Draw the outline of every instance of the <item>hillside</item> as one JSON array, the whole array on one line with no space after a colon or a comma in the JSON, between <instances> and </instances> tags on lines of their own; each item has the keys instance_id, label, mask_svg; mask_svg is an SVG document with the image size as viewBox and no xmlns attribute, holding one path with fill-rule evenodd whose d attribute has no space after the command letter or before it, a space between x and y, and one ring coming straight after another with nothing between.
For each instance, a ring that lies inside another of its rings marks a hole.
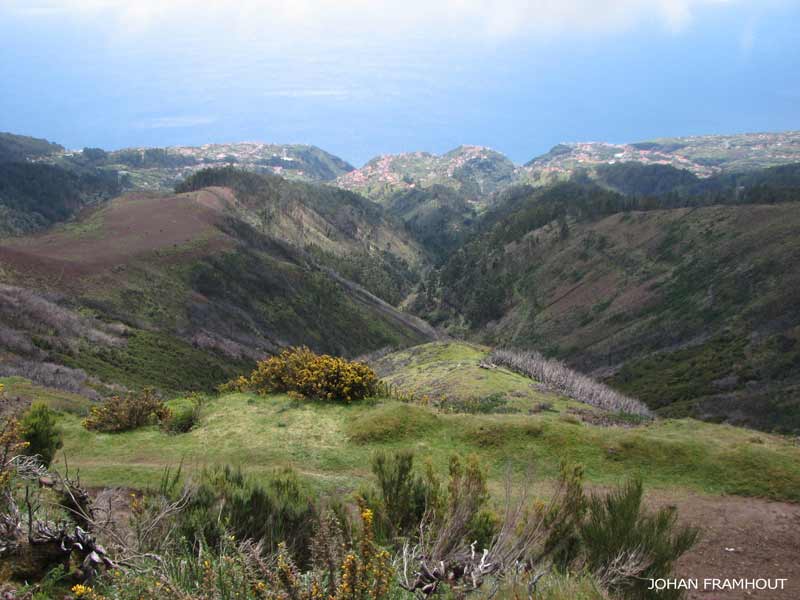
<instances>
[{"instance_id":1,"label":"hillside","mask_svg":"<svg viewBox=\"0 0 800 600\"><path fill-rule=\"evenodd\" d=\"M477 146L461 146L442 155L419 152L380 156L371 160L361 168L340 176L335 182L337 186L358 192L382 204L394 192L440 185L454 189L476 204L482 204L486 196L515 182L515 165L505 156L488 148Z\"/></svg>"},{"instance_id":2,"label":"hillside","mask_svg":"<svg viewBox=\"0 0 800 600\"><path fill-rule=\"evenodd\" d=\"M140 192L122 196L49 233L0 241L0 280L5 301L0 306L4 352L2 371L8 374L37 372L43 382L58 376L45 363L69 366L58 375L71 387L82 392L102 384L153 385L166 389L210 388L256 357L294 343L341 354L356 354L389 344L403 345L431 338L433 332L427 325L396 310L357 285L331 273L301 249L257 230L238 217L240 203L231 189L213 188L173 195Z\"/></svg>"},{"instance_id":3,"label":"hillside","mask_svg":"<svg viewBox=\"0 0 800 600\"><path fill-rule=\"evenodd\" d=\"M123 184L117 173L111 170L101 171L94 169L68 169L38 161L47 161L63 152L63 147L44 140L0 132L0 236L25 234L43 229L53 224L67 219L87 205L102 201L120 193Z\"/></svg>"},{"instance_id":4,"label":"hillside","mask_svg":"<svg viewBox=\"0 0 800 600\"><path fill-rule=\"evenodd\" d=\"M224 144L208 144L197 147L175 147L159 148L145 147L108 151L98 148L86 148L81 151L65 151L50 157L51 162L68 167L86 167L120 172L127 180L131 188L163 191L172 189L175 185L199 171L208 167L232 166L253 172L279 175L289 179L314 182L330 181L352 170L352 166L345 161L314 146L297 144L282 145L257 142L243 142Z\"/></svg>"},{"instance_id":5,"label":"hillside","mask_svg":"<svg viewBox=\"0 0 800 600\"><path fill-rule=\"evenodd\" d=\"M800 214L796 203L719 205L637 211L632 200L598 188L570 184L541 191L520 189L484 219L479 232L428 279L426 296L417 298L416 309L433 321L491 343L544 350L603 377L619 389L642 400L662 414L684 415L794 432L800 428L798 331L800 311L794 291L799 283L797 269L787 267L800 259L795 241L800 233Z\"/></svg>"},{"instance_id":6,"label":"hillside","mask_svg":"<svg viewBox=\"0 0 800 600\"><path fill-rule=\"evenodd\" d=\"M406 297L428 259L425 249L415 241L399 220L393 218L380 207L360 196L334 187L308 184L265 174L254 174L229 167L203 170L190 177L178 186L178 191L196 191L209 186L226 187L232 189L237 200L228 206L231 213L263 234L273 237L312 254L316 260L358 283L392 304L398 304Z\"/></svg>"},{"instance_id":7,"label":"hillside","mask_svg":"<svg viewBox=\"0 0 800 600\"><path fill-rule=\"evenodd\" d=\"M59 153L64 151L63 147L43 139L17 135L5 132L0 132L0 163L7 162L23 162L30 159L39 158Z\"/></svg>"},{"instance_id":8,"label":"hillside","mask_svg":"<svg viewBox=\"0 0 800 600\"><path fill-rule=\"evenodd\" d=\"M562 177L577 170L593 170L599 166L630 162L646 165L665 165L688 171L699 177L707 177L716 174L748 171L786 164L800 162L800 132L781 132L727 135L692 136L673 138L664 138L627 144L614 144L603 142L587 142L559 144L545 154L535 158L525 164L520 179L533 179Z\"/></svg>"},{"instance_id":9,"label":"hillside","mask_svg":"<svg viewBox=\"0 0 800 600\"><path fill-rule=\"evenodd\" d=\"M465 241L477 216L477 210L464 194L450 187L437 184L426 188L413 188L397 191L387 196L384 202L388 214L403 222L410 235L436 260L441 260Z\"/></svg>"}]
</instances>

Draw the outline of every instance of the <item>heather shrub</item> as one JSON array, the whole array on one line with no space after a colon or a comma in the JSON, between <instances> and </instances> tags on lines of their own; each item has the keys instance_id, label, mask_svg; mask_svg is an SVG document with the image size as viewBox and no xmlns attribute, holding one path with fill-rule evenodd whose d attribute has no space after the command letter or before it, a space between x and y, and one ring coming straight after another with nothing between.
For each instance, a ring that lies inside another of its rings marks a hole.
<instances>
[{"instance_id":1,"label":"heather shrub","mask_svg":"<svg viewBox=\"0 0 800 600\"><path fill-rule=\"evenodd\" d=\"M626 599L635 600L661 600L681 597L681 590L648 590L649 579L670 578L675 562L694 545L700 532L695 528L678 526L676 510L666 507L650 514L642 508L643 487L641 481L634 480L604 496L595 495L588 499L586 517L579 527L581 553L587 570L595 574L608 589Z\"/></svg>"},{"instance_id":2,"label":"heather shrub","mask_svg":"<svg viewBox=\"0 0 800 600\"><path fill-rule=\"evenodd\" d=\"M91 408L89 417L83 421L86 429L103 432L115 432L128 431L144 426L165 422L170 418L170 411L152 389L145 389L141 393L122 396L114 396L108 399L100 405Z\"/></svg>"},{"instance_id":3,"label":"heather shrub","mask_svg":"<svg viewBox=\"0 0 800 600\"><path fill-rule=\"evenodd\" d=\"M498 528L497 516L484 508L488 499L485 472L475 457L470 457L465 461L454 455L450 460L447 479L443 481L434 471L431 464L427 463L421 471L414 468L414 452L405 450L399 450L392 453L379 452L373 457L372 470L376 480L376 486L362 491L362 501L374 512L376 538L388 545L395 544L398 539L408 539L419 535L420 523L435 530L441 527L457 512L464 521L464 541L468 544L476 541L479 547L487 547Z\"/></svg>"},{"instance_id":4,"label":"heather shrub","mask_svg":"<svg viewBox=\"0 0 800 600\"><path fill-rule=\"evenodd\" d=\"M379 539L389 542L400 536L404 536L413 533L429 508L433 508L439 503L441 494L440 483L429 465L422 476L414 471L414 452L407 450L399 450L392 453L380 452L376 453L372 461L372 472L376 479L376 488L365 490L362 494L367 505L374 509L376 516L375 528Z\"/></svg>"},{"instance_id":5,"label":"heather shrub","mask_svg":"<svg viewBox=\"0 0 800 600\"><path fill-rule=\"evenodd\" d=\"M37 456L44 466L49 466L58 450L63 446L62 433L57 423L56 413L49 409L43 402L35 402L23 416L21 420L21 436L23 441L27 443L26 454L33 456Z\"/></svg>"},{"instance_id":6,"label":"heather shrub","mask_svg":"<svg viewBox=\"0 0 800 600\"><path fill-rule=\"evenodd\" d=\"M302 563L307 561L314 520L314 508L311 496L303 489L295 472L290 469L277 470L267 476L266 481L256 481L238 469L227 467L204 470L198 486L180 518L179 532L195 550L204 544L214 548L221 548L227 535L232 534L237 540L249 540L260 543L265 554L276 552L282 542L294 558Z\"/></svg>"},{"instance_id":7,"label":"heather shrub","mask_svg":"<svg viewBox=\"0 0 800 600\"><path fill-rule=\"evenodd\" d=\"M223 386L223 390L253 391L263 395L279 392L287 392L311 399L334 400L349 402L363 399L375 395L378 388L378 377L370 367L363 363L326 355L317 355L306 347L285 349L280 355L261 360L249 378L241 377Z\"/></svg>"}]
</instances>

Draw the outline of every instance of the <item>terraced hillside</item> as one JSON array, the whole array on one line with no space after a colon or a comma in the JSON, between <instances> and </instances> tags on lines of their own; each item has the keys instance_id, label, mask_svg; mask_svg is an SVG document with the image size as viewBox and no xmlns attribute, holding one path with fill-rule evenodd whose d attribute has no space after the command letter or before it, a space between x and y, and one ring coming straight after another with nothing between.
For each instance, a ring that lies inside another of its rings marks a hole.
<instances>
[{"instance_id":1,"label":"terraced hillside","mask_svg":"<svg viewBox=\"0 0 800 600\"><path fill-rule=\"evenodd\" d=\"M646 165L665 165L688 171L700 177L706 177L721 173L742 172L793 163L800 162L800 132L781 132L725 135L690 136L674 138L663 138L626 144L614 144L602 142L587 142L559 144L547 153L526 163L520 179L562 176L578 170L590 170L599 166L630 162Z\"/></svg>"},{"instance_id":2,"label":"terraced hillside","mask_svg":"<svg viewBox=\"0 0 800 600\"><path fill-rule=\"evenodd\" d=\"M374 158L361 168L340 176L335 182L337 186L357 192L379 202L384 202L392 193L412 189L426 188L436 185L446 186L458 191L477 204L481 204L485 196L514 183L516 167L507 157L491 149L478 146L461 146L442 155L436 155L425 152L418 152L393 155L385 155Z\"/></svg>"},{"instance_id":3,"label":"terraced hillside","mask_svg":"<svg viewBox=\"0 0 800 600\"><path fill-rule=\"evenodd\" d=\"M109 383L137 387L152 385L166 389L210 388L258 356L289 344L301 344L341 354L356 354L388 344L406 344L432 338L433 329L417 319L399 312L359 286L331 272L302 249L265 234L238 217L239 200L231 189L211 188L174 195L140 192L122 196L55 230L40 235L4 240L0 245L0 294L0 330L3 340L3 373L35 373L40 380L85 392ZM50 363L66 366L65 371L45 366Z\"/></svg>"},{"instance_id":4,"label":"terraced hillside","mask_svg":"<svg viewBox=\"0 0 800 600\"><path fill-rule=\"evenodd\" d=\"M86 148L80 151L63 151L48 157L48 161L67 168L93 168L103 171L120 172L131 188L163 191L170 190L177 184L200 170L212 167L232 166L253 172L278 175L287 179L315 182L330 181L354 168L345 161L314 146L298 144L272 144L257 142L243 142L224 144L208 144L197 147L175 147L159 148L143 147L109 151L98 148Z\"/></svg>"}]
</instances>

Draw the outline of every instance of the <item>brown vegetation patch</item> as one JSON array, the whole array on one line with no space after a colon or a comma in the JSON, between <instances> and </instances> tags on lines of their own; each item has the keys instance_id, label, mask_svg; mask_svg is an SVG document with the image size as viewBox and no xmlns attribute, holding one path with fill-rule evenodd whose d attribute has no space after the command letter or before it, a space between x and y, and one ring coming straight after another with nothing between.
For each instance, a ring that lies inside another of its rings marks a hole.
<instances>
[{"instance_id":1,"label":"brown vegetation patch","mask_svg":"<svg viewBox=\"0 0 800 600\"><path fill-rule=\"evenodd\" d=\"M91 220L79 223L85 230L67 227L53 232L6 242L0 246L0 259L15 270L41 276L73 278L93 274L128 263L131 259L157 251L171 252L199 242L209 242L222 236L216 227L227 198L225 191L212 189L178 196L166 196L149 193L133 193L118 198L91 215Z\"/></svg>"}]
</instances>

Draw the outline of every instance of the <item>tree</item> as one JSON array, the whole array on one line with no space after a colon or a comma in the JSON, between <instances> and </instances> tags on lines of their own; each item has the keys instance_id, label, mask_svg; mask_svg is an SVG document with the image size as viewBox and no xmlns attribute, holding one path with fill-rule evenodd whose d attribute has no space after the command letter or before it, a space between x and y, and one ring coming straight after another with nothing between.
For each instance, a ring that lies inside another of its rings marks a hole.
<instances>
[{"instance_id":1,"label":"tree","mask_svg":"<svg viewBox=\"0 0 800 600\"><path fill-rule=\"evenodd\" d=\"M56 413L48 408L46 404L39 402L35 402L23 417L21 423L23 440L29 444L25 451L30 455L37 455L45 466L49 466L57 452L63 445L61 428L57 425Z\"/></svg>"}]
</instances>

